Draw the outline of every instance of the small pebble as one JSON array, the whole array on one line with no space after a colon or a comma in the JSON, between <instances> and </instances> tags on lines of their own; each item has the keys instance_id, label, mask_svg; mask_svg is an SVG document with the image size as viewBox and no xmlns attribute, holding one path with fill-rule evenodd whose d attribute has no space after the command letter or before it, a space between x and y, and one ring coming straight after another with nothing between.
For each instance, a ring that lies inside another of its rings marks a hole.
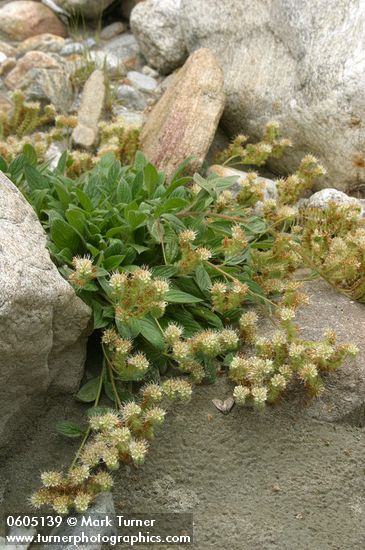
<instances>
[{"instance_id":1,"label":"small pebble","mask_svg":"<svg viewBox=\"0 0 365 550\"><path fill-rule=\"evenodd\" d=\"M100 38L103 40L109 40L121 34L127 30L127 28L125 24L119 21L117 21L103 28L100 34Z\"/></svg>"},{"instance_id":2,"label":"small pebble","mask_svg":"<svg viewBox=\"0 0 365 550\"><path fill-rule=\"evenodd\" d=\"M156 79L139 72L135 71L130 71L127 73L127 77L130 82L140 90L146 92L151 92L155 91L158 85Z\"/></svg>"}]
</instances>

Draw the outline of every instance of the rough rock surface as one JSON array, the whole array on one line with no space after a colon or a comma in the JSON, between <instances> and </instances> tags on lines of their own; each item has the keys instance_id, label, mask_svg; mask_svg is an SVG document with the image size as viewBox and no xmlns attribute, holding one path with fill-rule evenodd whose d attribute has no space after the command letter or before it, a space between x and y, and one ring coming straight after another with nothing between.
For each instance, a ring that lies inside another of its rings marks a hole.
<instances>
[{"instance_id":1,"label":"rough rock surface","mask_svg":"<svg viewBox=\"0 0 365 550\"><path fill-rule=\"evenodd\" d=\"M307 206L311 207L322 208L326 208L330 202L334 202L341 205L351 205L358 206L361 210L361 204L359 200L333 188L327 188L313 194L307 201Z\"/></svg>"},{"instance_id":2,"label":"rough rock surface","mask_svg":"<svg viewBox=\"0 0 365 550\"><path fill-rule=\"evenodd\" d=\"M208 49L201 49L191 55L154 108L141 134L141 149L153 164L165 171L168 178L172 175L179 164L190 155L194 157L190 166L191 171L200 169L214 136L224 107L225 99L223 88L223 77L222 72L213 54Z\"/></svg>"},{"instance_id":3,"label":"rough rock surface","mask_svg":"<svg viewBox=\"0 0 365 550\"><path fill-rule=\"evenodd\" d=\"M13 40L24 40L32 36L44 33L50 33L61 36L67 36L66 28L58 18L50 9L39 2L28 0L21 0L7 3L0 10L0 33Z\"/></svg>"},{"instance_id":4,"label":"rough rock surface","mask_svg":"<svg viewBox=\"0 0 365 550\"><path fill-rule=\"evenodd\" d=\"M307 414L319 420L335 422L348 422L354 425L365 426L365 348L364 344L365 324L365 305L351 300L334 289L322 280L319 280L305 285L304 291L309 295L310 305L301 309L297 317L298 323L305 338L314 339L320 339L325 329L333 329L338 336L338 342L350 342L358 346L360 352L354 360L349 360L344 367L326 376L325 381L325 391L321 398L313 401L306 410Z\"/></svg>"},{"instance_id":5,"label":"rough rock surface","mask_svg":"<svg viewBox=\"0 0 365 550\"><path fill-rule=\"evenodd\" d=\"M64 38L50 33L46 33L34 36L33 36L25 40L18 45L18 52L25 52L37 50L42 51L46 53L52 52L53 53L58 53L62 48L64 46L65 40Z\"/></svg>"},{"instance_id":6,"label":"rough rock surface","mask_svg":"<svg viewBox=\"0 0 365 550\"><path fill-rule=\"evenodd\" d=\"M180 0L147 0L136 5L131 14L130 19L131 28L139 44L142 53L151 65L157 69L162 74L167 74L182 64L188 55L183 36L180 27Z\"/></svg>"},{"instance_id":7,"label":"rough rock surface","mask_svg":"<svg viewBox=\"0 0 365 550\"><path fill-rule=\"evenodd\" d=\"M336 426L304 417L301 411L281 404L276 407L270 407L261 413L237 406L226 416L217 411L211 402L213 398L225 399L231 389L221 380L217 385L199 387L194 391L191 403L176 407L151 445L145 465L136 472L133 468L124 467L115 477L115 496L117 513L125 514L137 510L147 510L151 513L185 512L194 513L194 550L333 550L362 549L365 536L363 517L365 506L363 478L363 454L365 450L365 440L363 429L347 426ZM173 545L155 545L156 550L175 550Z\"/></svg>"},{"instance_id":8,"label":"rough rock surface","mask_svg":"<svg viewBox=\"0 0 365 550\"><path fill-rule=\"evenodd\" d=\"M96 142L98 135L98 124L102 115L104 107L106 95L106 88L105 84L104 73L99 70L95 70L90 76L85 84L82 95L80 108L78 112L78 124L72 134L73 143L86 149L91 148Z\"/></svg>"},{"instance_id":9,"label":"rough rock surface","mask_svg":"<svg viewBox=\"0 0 365 550\"><path fill-rule=\"evenodd\" d=\"M1 358L0 375L0 444L10 442L13 432L27 414L32 400L39 400L46 391L73 392L78 387L83 371L90 314L89 308L76 296L72 288L61 276L52 262L46 249L46 237L33 210L12 183L0 172L0 232L1 236L0 257L0 285L2 289L0 303L0 354Z\"/></svg>"},{"instance_id":10,"label":"rough rock surface","mask_svg":"<svg viewBox=\"0 0 365 550\"><path fill-rule=\"evenodd\" d=\"M306 290L310 297L310 305L302 310L297 321L305 338L319 338L327 327L334 328L341 342L351 341L359 345L361 351L358 357L336 372L326 375L325 392L320 400L307 401L300 387L294 395L261 412L236 406L227 417L217 411L211 403L212 398L226 399L233 388L222 379L215 385L196 388L190 404L181 406L171 415L156 441L152 443L148 460L137 478L129 467L117 479L115 494L122 495L116 507L123 513L137 509L147 509L153 512L194 512L194 546L199 550L235 548L291 550L361 548L365 539L365 527L362 519L365 509L362 457L365 447L365 353L363 341L365 326L365 306L351 302L322 281L308 283Z\"/></svg>"},{"instance_id":11,"label":"rough rock surface","mask_svg":"<svg viewBox=\"0 0 365 550\"><path fill-rule=\"evenodd\" d=\"M43 52L37 51L29 51L19 60L14 68L7 76L5 83L7 87L13 90L19 88L23 83L25 76L30 70L35 68L58 69L59 65L53 57Z\"/></svg>"},{"instance_id":12,"label":"rough rock surface","mask_svg":"<svg viewBox=\"0 0 365 550\"><path fill-rule=\"evenodd\" d=\"M105 8L112 4L114 0L55 0L55 3L69 14L79 14L88 19L92 19L100 17Z\"/></svg>"},{"instance_id":13,"label":"rough rock surface","mask_svg":"<svg viewBox=\"0 0 365 550\"><path fill-rule=\"evenodd\" d=\"M101 32L100 33L100 39L103 40L109 40L121 34L126 31L127 27L123 22L119 21L116 21L103 28Z\"/></svg>"},{"instance_id":14,"label":"rough rock surface","mask_svg":"<svg viewBox=\"0 0 365 550\"><path fill-rule=\"evenodd\" d=\"M33 69L27 73L27 77L25 78L21 87L24 91L27 99L34 101L38 101L44 105L51 104L56 108L57 112L61 112L66 113L71 106L73 99L73 93L72 86L66 71L62 67L58 69Z\"/></svg>"},{"instance_id":15,"label":"rough rock surface","mask_svg":"<svg viewBox=\"0 0 365 550\"><path fill-rule=\"evenodd\" d=\"M276 119L281 123L283 134L292 139L294 146L282 159L271 164L276 170L289 171L296 169L301 157L308 152L318 155L328 170L327 178L322 181L344 191L365 185L365 125L363 116L365 103L364 68L364 44L365 4L356 0L308 0L302 3L295 0L181 0L181 22L189 52L201 47L210 47L224 70L227 99L223 123L231 136L243 131L255 138L259 137L265 123L270 119Z\"/></svg>"}]
</instances>

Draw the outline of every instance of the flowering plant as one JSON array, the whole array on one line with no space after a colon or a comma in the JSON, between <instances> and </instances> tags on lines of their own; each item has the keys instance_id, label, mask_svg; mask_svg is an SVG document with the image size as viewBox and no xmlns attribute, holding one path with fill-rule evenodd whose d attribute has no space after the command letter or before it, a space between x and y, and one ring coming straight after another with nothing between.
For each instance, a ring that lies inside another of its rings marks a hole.
<instances>
[{"instance_id":1,"label":"flowering plant","mask_svg":"<svg viewBox=\"0 0 365 550\"><path fill-rule=\"evenodd\" d=\"M163 423L166 411L162 404L178 398L186 402L190 397L193 383L214 382L218 373L225 373L235 385L233 394L237 404L249 403L258 407L278 399L298 378L312 395L319 395L323 386L320 373L339 367L346 356L357 353L353 346L337 344L333 333L327 332L321 342L302 341L294 322L296 310L306 299L293 275L304 260L295 223L297 213L290 205L324 171L313 157L304 157L296 175L279 182L279 203L264 202L262 215L258 215L253 208L264 197L257 175L251 172L236 194L232 190L236 177L221 178L215 175L184 177L182 164L170 181L138 152L132 166L124 166L109 152L95 167L72 180L65 175L73 163L65 154L54 171L31 161L28 150L12 168L11 174L35 209L48 235L48 246L53 259L78 294L92 308L94 329L99 331L103 356L100 375L86 382L77 395L80 400L94 404L88 427L74 462L67 473L49 472L42 475L43 488L31 498L35 507L50 503L58 513L66 513L72 507L79 511L85 510L99 490L110 488L112 481L105 469L113 471L123 462L142 463L156 428ZM245 140L237 140L225 154L228 160L241 159L243 163L260 165L271 155L280 155L289 142L279 139L277 124L267 125L263 143L244 146ZM249 309L254 305L266 310L278 328L270 341L259 337L256 311ZM100 411L99 403L104 390L114 409ZM62 430L67 436L76 434L64 425Z\"/></svg>"}]
</instances>

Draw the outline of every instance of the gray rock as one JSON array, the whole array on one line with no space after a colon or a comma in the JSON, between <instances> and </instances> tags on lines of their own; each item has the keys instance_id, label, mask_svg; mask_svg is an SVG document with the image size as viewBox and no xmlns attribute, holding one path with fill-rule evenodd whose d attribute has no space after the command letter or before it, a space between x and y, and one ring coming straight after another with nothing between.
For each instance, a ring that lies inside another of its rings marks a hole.
<instances>
[{"instance_id":1,"label":"gray rock","mask_svg":"<svg viewBox=\"0 0 365 550\"><path fill-rule=\"evenodd\" d=\"M365 5L357 0L308 0L302 3L295 0L269 0L254 2L247 0L181 0L181 21L186 43L190 52L200 47L208 47L214 52L225 74L227 104L224 116L224 126L232 136L242 132L256 138L260 136L264 125L269 119L277 119L281 124L283 134L293 140L294 146L281 160L270 163L273 171L288 172L294 171L303 155L308 152L318 155L329 172L322 186L330 185L344 191L357 188L365 183L365 125L364 121L365 93L363 64Z\"/></svg>"},{"instance_id":2,"label":"gray rock","mask_svg":"<svg viewBox=\"0 0 365 550\"><path fill-rule=\"evenodd\" d=\"M152 77L136 71L129 71L127 74L127 79L136 87L143 92L151 92L155 91L158 85L157 81Z\"/></svg>"},{"instance_id":3,"label":"gray rock","mask_svg":"<svg viewBox=\"0 0 365 550\"><path fill-rule=\"evenodd\" d=\"M125 32L127 28L127 27L124 23L120 21L117 21L103 28L100 34L100 38L103 40L109 40Z\"/></svg>"},{"instance_id":4,"label":"gray rock","mask_svg":"<svg viewBox=\"0 0 365 550\"><path fill-rule=\"evenodd\" d=\"M71 83L68 74L64 68L62 67L55 69L49 69L35 68L30 70L23 82L21 87L24 91L27 99L34 101L38 101L44 104L52 103L58 112L66 113L72 105L73 97L73 92Z\"/></svg>"},{"instance_id":5,"label":"gray rock","mask_svg":"<svg viewBox=\"0 0 365 550\"><path fill-rule=\"evenodd\" d=\"M75 54L80 54L84 52L85 51L85 47L82 43L78 42L72 42L64 45L60 52L60 55L65 56L67 56Z\"/></svg>"},{"instance_id":6,"label":"gray rock","mask_svg":"<svg viewBox=\"0 0 365 550\"><path fill-rule=\"evenodd\" d=\"M139 111L143 111L147 105L147 103L143 95L139 91L134 89L132 86L126 85L121 85L117 91L117 98L122 101L123 106L129 109L134 109Z\"/></svg>"},{"instance_id":7,"label":"gray rock","mask_svg":"<svg viewBox=\"0 0 365 550\"><path fill-rule=\"evenodd\" d=\"M83 372L90 315L90 310L76 295L71 286L63 279L50 259L46 246L46 236L32 208L12 183L0 172L0 243L0 286L2 290L0 302L0 329L1 333L0 348L1 363L0 372L0 444L8 445L24 416L29 417L32 403L43 401L46 391L63 392L73 392L78 388Z\"/></svg>"},{"instance_id":8,"label":"gray rock","mask_svg":"<svg viewBox=\"0 0 365 550\"><path fill-rule=\"evenodd\" d=\"M143 74L149 76L153 78L158 78L159 76L159 75L158 71L157 71L151 67L148 66L148 65L144 65L146 66L143 66L142 71Z\"/></svg>"},{"instance_id":9,"label":"gray rock","mask_svg":"<svg viewBox=\"0 0 365 550\"><path fill-rule=\"evenodd\" d=\"M157 69L161 74L168 74L177 67L183 64L187 56L187 52L183 35L180 28L180 0L147 0L136 5L131 14L130 21L131 28L136 37L143 55L151 65Z\"/></svg>"},{"instance_id":10,"label":"gray rock","mask_svg":"<svg viewBox=\"0 0 365 550\"><path fill-rule=\"evenodd\" d=\"M307 206L317 208L326 208L330 202L334 202L341 205L352 205L356 206L362 211L362 206L359 200L333 188L327 188L313 194L307 201Z\"/></svg>"},{"instance_id":11,"label":"gray rock","mask_svg":"<svg viewBox=\"0 0 365 550\"><path fill-rule=\"evenodd\" d=\"M213 54L208 49L201 49L192 54L153 109L142 131L140 146L147 158L159 168L164 170L168 178L172 176L179 164L191 154L192 160L188 168L192 172L198 170L201 166L212 142L225 104L224 85L222 72Z\"/></svg>"},{"instance_id":12,"label":"gray rock","mask_svg":"<svg viewBox=\"0 0 365 550\"><path fill-rule=\"evenodd\" d=\"M102 525L99 527L94 526L85 528L80 525L80 520L76 526L68 526L65 522L58 528L52 530L51 535L63 537L63 536L72 537L81 536L83 531L89 537L107 537L115 534L115 528ZM97 520L105 520L106 516L112 519L115 514L115 509L112 494L108 492L109 493L100 493L96 498L95 504L91 506L85 514L85 517L91 517ZM65 544L49 545L46 546L47 550L78 550L80 547L71 543ZM100 550L102 547L102 543L91 544L83 545L84 550Z\"/></svg>"},{"instance_id":13,"label":"gray rock","mask_svg":"<svg viewBox=\"0 0 365 550\"><path fill-rule=\"evenodd\" d=\"M97 44L96 40L92 37L88 37L83 43L86 49L91 49L97 46Z\"/></svg>"},{"instance_id":14,"label":"gray rock","mask_svg":"<svg viewBox=\"0 0 365 550\"><path fill-rule=\"evenodd\" d=\"M72 139L75 144L86 149L90 149L96 143L98 136L98 124L101 118L105 104L106 94L105 78L103 72L99 70L95 70L90 76L85 84L82 94L80 108L78 112L78 123L72 134Z\"/></svg>"},{"instance_id":15,"label":"gray rock","mask_svg":"<svg viewBox=\"0 0 365 550\"><path fill-rule=\"evenodd\" d=\"M75 14L79 14L88 19L96 19L100 17L105 8L112 4L114 0L54 0L54 3L61 8L70 15Z\"/></svg>"},{"instance_id":16,"label":"gray rock","mask_svg":"<svg viewBox=\"0 0 365 550\"><path fill-rule=\"evenodd\" d=\"M352 301L331 287L323 279L312 283L307 283L303 290L309 295L310 305L301 309L298 314L297 319L305 338L318 340L326 329L332 329L336 332L339 342L349 342L357 345L360 351L358 355L354 360L350 360L341 368L324 377L325 391L319 399L313 400L306 410L306 414L319 420L334 422L348 422L353 425L365 426L365 349L363 336L365 332L365 308L363 304Z\"/></svg>"},{"instance_id":17,"label":"gray rock","mask_svg":"<svg viewBox=\"0 0 365 550\"><path fill-rule=\"evenodd\" d=\"M95 63L96 68L100 70L106 70L110 76L116 77L121 76L126 73L125 67L121 59L114 54L105 50L89 51L88 58Z\"/></svg>"},{"instance_id":18,"label":"gray rock","mask_svg":"<svg viewBox=\"0 0 365 550\"><path fill-rule=\"evenodd\" d=\"M129 32L126 32L119 36L108 42L103 46L103 50L113 55L121 61L132 58L138 55L140 51L138 44L133 34Z\"/></svg>"},{"instance_id":19,"label":"gray rock","mask_svg":"<svg viewBox=\"0 0 365 550\"><path fill-rule=\"evenodd\" d=\"M119 119L123 119L123 124L129 127L133 127L141 129L144 124L145 124L146 120L146 116L141 112L137 112L124 109L124 108L120 109L116 108L115 113Z\"/></svg>"}]
</instances>

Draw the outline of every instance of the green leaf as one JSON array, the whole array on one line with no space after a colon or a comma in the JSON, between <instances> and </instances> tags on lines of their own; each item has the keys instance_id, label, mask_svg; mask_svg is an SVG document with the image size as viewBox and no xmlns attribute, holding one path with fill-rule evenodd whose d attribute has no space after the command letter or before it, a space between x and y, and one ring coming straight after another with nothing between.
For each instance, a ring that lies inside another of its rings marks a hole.
<instances>
[{"instance_id":1,"label":"green leaf","mask_svg":"<svg viewBox=\"0 0 365 550\"><path fill-rule=\"evenodd\" d=\"M151 223L148 223L148 228L149 232L152 237L157 243L161 243L161 240L164 235L164 228L160 221L161 220L156 220Z\"/></svg>"},{"instance_id":2,"label":"green leaf","mask_svg":"<svg viewBox=\"0 0 365 550\"><path fill-rule=\"evenodd\" d=\"M119 203L123 203L128 204L133 201L132 200L132 193L131 188L127 181L124 178L118 183L116 192L117 194L117 202Z\"/></svg>"},{"instance_id":3,"label":"green leaf","mask_svg":"<svg viewBox=\"0 0 365 550\"><path fill-rule=\"evenodd\" d=\"M37 162L37 154L34 148L31 144L25 144L23 148L23 153L30 165L35 166L36 166Z\"/></svg>"},{"instance_id":4,"label":"green leaf","mask_svg":"<svg viewBox=\"0 0 365 550\"><path fill-rule=\"evenodd\" d=\"M92 212L93 208L93 205L91 200L87 195L81 188L77 187L75 187L75 191L79 201L82 206L86 211L91 212Z\"/></svg>"},{"instance_id":5,"label":"green leaf","mask_svg":"<svg viewBox=\"0 0 365 550\"><path fill-rule=\"evenodd\" d=\"M37 169L30 165L26 165L24 168L24 172L26 180L30 190L36 190L49 189L50 185L48 180L46 177L39 173Z\"/></svg>"},{"instance_id":6,"label":"green leaf","mask_svg":"<svg viewBox=\"0 0 365 550\"><path fill-rule=\"evenodd\" d=\"M12 180L17 180L18 177L22 174L24 167L27 163L27 159L24 154L21 154L13 160L10 164L8 168L8 173L9 171Z\"/></svg>"},{"instance_id":7,"label":"green leaf","mask_svg":"<svg viewBox=\"0 0 365 550\"><path fill-rule=\"evenodd\" d=\"M167 292L165 296L167 301L171 303L180 303L185 304L201 302L202 300L192 295L179 290L172 289Z\"/></svg>"},{"instance_id":8,"label":"green leaf","mask_svg":"<svg viewBox=\"0 0 365 550\"><path fill-rule=\"evenodd\" d=\"M154 277L159 278L169 278L173 276L178 272L178 268L175 266L170 266L164 265L162 266L157 266L153 268L152 269L152 273Z\"/></svg>"},{"instance_id":9,"label":"green leaf","mask_svg":"<svg viewBox=\"0 0 365 550\"><path fill-rule=\"evenodd\" d=\"M119 335L123 338L129 339L133 339L137 337L139 335L141 328L140 330L140 325L138 320L133 319L127 324L122 322L118 320L115 321Z\"/></svg>"},{"instance_id":10,"label":"green leaf","mask_svg":"<svg viewBox=\"0 0 365 550\"><path fill-rule=\"evenodd\" d=\"M195 273L196 275L195 279L200 289L203 291L209 290L211 288L212 284L211 280L209 275L203 266L203 265L200 264L197 268Z\"/></svg>"},{"instance_id":11,"label":"green leaf","mask_svg":"<svg viewBox=\"0 0 365 550\"><path fill-rule=\"evenodd\" d=\"M80 210L76 208L71 206L66 212L65 215L67 220L80 234L84 235L86 227L86 219L84 213Z\"/></svg>"},{"instance_id":12,"label":"green leaf","mask_svg":"<svg viewBox=\"0 0 365 550\"><path fill-rule=\"evenodd\" d=\"M176 197L172 197L168 199L167 199L162 205L155 209L154 215L157 217L166 212L176 209L181 209L185 207L189 204L187 200L180 198Z\"/></svg>"},{"instance_id":13,"label":"green leaf","mask_svg":"<svg viewBox=\"0 0 365 550\"><path fill-rule=\"evenodd\" d=\"M158 349L163 350L165 346L164 345L164 340L162 336L161 332L157 325L155 320L151 318L146 317L146 318L139 320L140 330L140 334L151 344Z\"/></svg>"},{"instance_id":14,"label":"green leaf","mask_svg":"<svg viewBox=\"0 0 365 550\"><path fill-rule=\"evenodd\" d=\"M105 319L104 314L104 309L102 305L98 302L96 300L92 300L90 304L92 308L93 312L93 318L94 324L93 326L94 330L98 329L103 328L109 324L111 320Z\"/></svg>"},{"instance_id":15,"label":"green leaf","mask_svg":"<svg viewBox=\"0 0 365 550\"><path fill-rule=\"evenodd\" d=\"M80 401L87 403L92 402L96 400L100 381L100 377L96 377L91 379L82 386L76 395L76 398Z\"/></svg>"},{"instance_id":16,"label":"green leaf","mask_svg":"<svg viewBox=\"0 0 365 550\"><path fill-rule=\"evenodd\" d=\"M156 169L153 165L149 163L144 167L143 171L144 181L144 185L150 197L152 197L159 179L159 177L158 173Z\"/></svg>"},{"instance_id":17,"label":"green leaf","mask_svg":"<svg viewBox=\"0 0 365 550\"><path fill-rule=\"evenodd\" d=\"M60 421L56 423L56 431L62 435L69 438L78 438L84 435L84 431L76 424L70 421Z\"/></svg>"},{"instance_id":18,"label":"green leaf","mask_svg":"<svg viewBox=\"0 0 365 550\"><path fill-rule=\"evenodd\" d=\"M103 267L108 271L111 271L115 269L120 266L125 257L125 255L115 255L109 257L105 259L103 263Z\"/></svg>"},{"instance_id":19,"label":"green leaf","mask_svg":"<svg viewBox=\"0 0 365 550\"><path fill-rule=\"evenodd\" d=\"M167 262L172 264L178 256L179 252L179 244L177 235L174 230L170 227L166 227L165 230L164 242L165 248L165 253Z\"/></svg>"},{"instance_id":20,"label":"green leaf","mask_svg":"<svg viewBox=\"0 0 365 550\"><path fill-rule=\"evenodd\" d=\"M217 193L216 186L210 181L206 179L205 179L197 173L195 173L193 177L195 183L199 185L201 188L208 192L211 197L215 199L217 198Z\"/></svg>"},{"instance_id":21,"label":"green leaf","mask_svg":"<svg viewBox=\"0 0 365 550\"><path fill-rule=\"evenodd\" d=\"M53 221L51 225L50 232L51 238L56 245L60 250L64 248L69 248L72 252L74 254L80 253L83 249L82 242L80 235L70 224L63 220L58 218Z\"/></svg>"},{"instance_id":22,"label":"green leaf","mask_svg":"<svg viewBox=\"0 0 365 550\"><path fill-rule=\"evenodd\" d=\"M144 169L144 168L148 163L148 161L144 155L141 151L137 151L136 156L135 154L134 168L136 171L140 171Z\"/></svg>"},{"instance_id":23,"label":"green leaf","mask_svg":"<svg viewBox=\"0 0 365 550\"><path fill-rule=\"evenodd\" d=\"M136 228L144 223L147 217L146 216L143 212L141 212L134 210L132 210L127 213L126 218L126 219L128 223L132 229L136 229Z\"/></svg>"},{"instance_id":24,"label":"green leaf","mask_svg":"<svg viewBox=\"0 0 365 550\"><path fill-rule=\"evenodd\" d=\"M68 151L64 151L61 156L59 160L55 171L60 174L64 174L67 167L68 161Z\"/></svg>"},{"instance_id":25,"label":"green leaf","mask_svg":"<svg viewBox=\"0 0 365 550\"><path fill-rule=\"evenodd\" d=\"M0 170L4 172L5 173L7 173L8 169L8 165L4 158L1 155L0 158Z\"/></svg>"},{"instance_id":26,"label":"green leaf","mask_svg":"<svg viewBox=\"0 0 365 550\"><path fill-rule=\"evenodd\" d=\"M180 310L175 308L173 312L170 316L171 320L177 323L183 327L184 331L184 336L188 338L192 336L204 328L196 321L191 313L185 309Z\"/></svg>"},{"instance_id":27,"label":"green leaf","mask_svg":"<svg viewBox=\"0 0 365 550\"><path fill-rule=\"evenodd\" d=\"M223 324L219 316L215 314L210 310L204 307L196 306L198 307L190 306L189 309L193 314L194 316L199 318L219 329L223 328Z\"/></svg>"}]
</instances>

